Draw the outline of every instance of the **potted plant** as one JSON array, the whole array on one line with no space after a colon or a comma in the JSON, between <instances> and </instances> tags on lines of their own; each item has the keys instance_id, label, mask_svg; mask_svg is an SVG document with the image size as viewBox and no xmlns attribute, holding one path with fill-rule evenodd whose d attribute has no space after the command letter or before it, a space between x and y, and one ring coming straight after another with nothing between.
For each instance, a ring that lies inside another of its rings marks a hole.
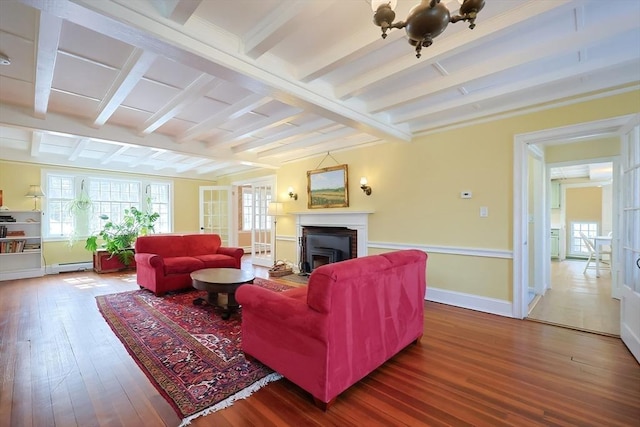
<instances>
[{"instance_id":1,"label":"potted plant","mask_svg":"<svg viewBox=\"0 0 640 427\"><path fill-rule=\"evenodd\" d=\"M87 238L85 248L89 251L94 252L94 269L99 272L115 271L121 269L118 265L115 266L111 265L112 268L102 268L102 262L96 255L100 248L108 254L107 262L115 257L122 264L123 268L127 268L132 264L134 257L134 242L139 235L144 235L154 231L154 224L160 216L158 213L154 213L142 211L134 207L125 209L123 219L119 222L110 221L107 215L101 215L100 218L107 221L98 233ZM99 247L98 243L99 239L103 242Z\"/></svg>"}]
</instances>

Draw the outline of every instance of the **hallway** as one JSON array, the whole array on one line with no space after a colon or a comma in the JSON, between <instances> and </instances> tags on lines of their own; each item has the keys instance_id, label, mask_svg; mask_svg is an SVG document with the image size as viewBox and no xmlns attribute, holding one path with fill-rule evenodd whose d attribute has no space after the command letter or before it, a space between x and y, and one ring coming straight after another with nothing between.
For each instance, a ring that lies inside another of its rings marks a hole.
<instances>
[{"instance_id":1,"label":"hallway","mask_svg":"<svg viewBox=\"0 0 640 427\"><path fill-rule=\"evenodd\" d=\"M529 308L529 320L537 321L564 326L574 329L614 336L620 336L620 301L611 297L611 276L609 270L601 271L601 278L596 278L594 270L590 269L583 274L585 260L551 261L551 287L544 296L535 298Z\"/></svg>"}]
</instances>

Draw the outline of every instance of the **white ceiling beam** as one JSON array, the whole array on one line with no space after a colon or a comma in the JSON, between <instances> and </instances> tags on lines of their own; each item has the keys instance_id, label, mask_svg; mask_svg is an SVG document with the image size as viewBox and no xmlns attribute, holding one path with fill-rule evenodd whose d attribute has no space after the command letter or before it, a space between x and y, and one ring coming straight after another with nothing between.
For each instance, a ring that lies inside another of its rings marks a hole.
<instances>
[{"instance_id":1,"label":"white ceiling beam","mask_svg":"<svg viewBox=\"0 0 640 427\"><path fill-rule=\"evenodd\" d=\"M195 11L202 2L202 0L151 0L152 5L159 11L161 15L183 26L195 12Z\"/></svg>"},{"instance_id":2,"label":"white ceiling beam","mask_svg":"<svg viewBox=\"0 0 640 427\"><path fill-rule=\"evenodd\" d=\"M98 127L103 125L111 116L122 103L135 87L157 58L156 54L138 48L134 48L115 80L110 87L98 108L98 113L94 121L93 125Z\"/></svg>"},{"instance_id":3,"label":"white ceiling beam","mask_svg":"<svg viewBox=\"0 0 640 427\"><path fill-rule=\"evenodd\" d=\"M198 78L161 108L148 119L144 123L139 132L140 135L146 135L151 133L181 112L185 108L204 96L218 85L222 83L222 80L216 79L212 76L205 74L201 74Z\"/></svg>"},{"instance_id":4,"label":"white ceiling beam","mask_svg":"<svg viewBox=\"0 0 640 427\"><path fill-rule=\"evenodd\" d=\"M46 10L75 24L80 25L107 36L166 57L250 90L335 121L345 126L353 127L391 142L407 142L411 140L411 135L407 126L394 126L386 120L367 113L362 106L344 103L324 91L315 91L309 86L290 81L286 73L274 73L271 64L262 67L255 61L247 61L247 56L237 49L234 40L218 28L206 25L194 15L187 25L170 27L157 20L157 12L146 2L129 2L125 5L110 1L73 0L58 0L53 4L47 0L19 0L20 2L41 10ZM148 9L152 9L156 15L151 16ZM219 40L213 45L212 40L216 40L219 34ZM131 26L128 22L135 22L135 27ZM315 5L326 2L311 2Z\"/></svg>"},{"instance_id":5,"label":"white ceiling beam","mask_svg":"<svg viewBox=\"0 0 640 427\"><path fill-rule=\"evenodd\" d=\"M460 101L443 103L438 107L421 110L422 114L414 118L412 125L416 134L438 127L446 126L455 123L463 123L467 126L473 124L466 121L490 116L492 121L497 119L491 115L505 114L509 116L514 114L508 111L519 111L515 114L524 114L531 108L536 111L536 105L543 103L549 103L571 97L575 97L581 94L606 90L612 87L628 84L624 79L616 79L616 74L613 70L611 80L605 82L600 80L578 88L574 85L567 85L566 90L560 92L546 93L537 98L523 97L516 101L489 109L481 109L473 113L452 117L445 122L441 120L437 122L430 121L430 114L439 113L465 105L498 99L502 96L533 88L551 83L548 76L536 77L493 90L478 94L470 95L468 100L460 104ZM598 69L586 67L583 63L579 73L574 67L553 72L555 82L573 78L583 73L587 74ZM637 89L638 85L629 88L625 88L606 93L605 95L611 95ZM603 70L609 68L606 59L599 64ZM637 60L631 60L628 64L637 64ZM560 101L562 105L568 101ZM552 108L547 105L545 109ZM572 100L577 103L580 100Z\"/></svg>"},{"instance_id":6,"label":"white ceiling beam","mask_svg":"<svg viewBox=\"0 0 640 427\"><path fill-rule=\"evenodd\" d=\"M461 31L441 39L436 39L432 45L423 51L425 58L421 60L416 59L414 55L407 55L359 75L357 79L353 79L335 88L335 96L343 100L361 93L371 86L392 76L396 78L408 74L418 68L422 68L426 64L434 63L491 40L510 27L561 7L573 7L573 0L542 1L530 0L523 5L488 20L482 20L482 14L479 15L482 22L478 22L474 30Z\"/></svg>"},{"instance_id":7,"label":"white ceiling beam","mask_svg":"<svg viewBox=\"0 0 640 427\"><path fill-rule=\"evenodd\" d=\"M133 161L128 164L129 168L134 168L150 160L151 160L155 159L164 154L167 153L167 150L160 150L150 149L150 151L154 153L149 156L145 155L141 155Z\"/></svg>"},{"instance_id":8,"label":"white ceiling beam","mask_svg":"<svg viewBox=\"0 0 640 427\"><path fill-rule=\"evenodd\" d=\"M590 61L586 63L578 63L574 66L564 68L547 72L525 80L520 80L507 85L502 85L490 90L485 90L466 96L462 96L452 100L424 108L414 108L411 112L401 115L394 116L393 120L399 123L410 122L436 113L440 113L447 110L478 103L511 93L546 84L548 84L578 75L584 75L602 70L604 70L635 61L633 53L623 52L610 57Z\"/></svg>"},{"instance_id":9,"label":"white ceiling beam","mask_svg":"<svg viewBox=\"0 0 640 427\"><path fill-rule=\"evenodd\" d=\"M247 151L278 141L282 141L288 138L294 137L298 135L302 135L308 132L314 132L327 127L334 125L334 123L327 119L321 118L300 126L291 126L290 128L278 133L265 138L262 138L246 142L233 147L231 149L233 153L238 153Z\"/></svg>"},{"instance_id":10,"label":"white ceiling beam","mask_svg":"<svg viewBox=\"0 0 640 427\"><path fill-rule=\"evenodd\" d=\"M36 63L34 99L34 115L39 118L44 118L47 112L52 85L57 55L62 23L62 19L43 11L39 12L39 21L35 37L36 41L35 45L37 49L35 53Z\"/></svg>"},{"instance_id":11,"label":"white ceiling beam","mask_svg":"<svg viewBox=\"0 0 640 427\"><path fill-rule=\"evenodd\" d=\"M89 143L91 139L85 138L78 138L76 141L75 145L71 154L69 157L69 161L73 162L76 161Z\"/></svg>"},{"instance_id":12,"label":"white ceiling beam","mask_svg":"<svg viewBox=\"0 0 640 427\"><path fill-rule=\"evenodd\" d=\"M174 167L175 169L176 164L181 160L185 159L187 156L183 154L179 154L175 153L171 158L156 162L156 165L152 168L156 171L161 170L167 168Z\"/></svg>"},{"instance_id":13,"label":"white ceiling beam","mask_svg":"<svg viewBox=\"0 0 640 427\"><path fill-rule=\"evenodd\" d=\"M193 126L186 131L178 139L179 142L183 142L193 140L211 131L221 124L239 117L267 103L272 101L272 99L258 94L252 94L238 102L230 105L214 115L198 124Z\"/></svg>"},{"instance_id":14,"label":"white ceiling beam","mask_svg":"<svg viewBox=\"0 0 640 427\"><path fill-rule=\"evenodd\" d=\"M349 43L337 43L331 46L327 51L320 55L316 55L312 60L300 65L296 74L296 78L306 83L313 81L337 69L341 66L372 53L386 43L390 43L405 36L404 31L395 31L388 33L386 39L382 39L380 35L380 31L372 24L370 28L356 32L349 36Z\"/></svg>"},{"instance_id":15,"label":"white ceiling beam","mask_svg":"<svg viewBox=\"0 0 640 427\"><path fill-rule=\"evenodd\" d=\"M301 116L300 110L287 108L273 115L252 123L249 125L232 132L208 144L209 148L215 148L231 144L242 139L250 136L255 132L259 130L266 130L280 125L289 121L291 121Z\"/></svg>"},{"instance_id":16,"label":"white ceiling beam","mask_svg":"<svg viewBox=\"0 0 640 427\"><path fill-rule=\"evenodd\" d=\"M252 58L256 59L271 49L284 39L291 31L291 24L310 3L306 0L284 0L258 23L251 30L244 39L244 50L245 54Z\"/></svg>"},{"instance_id":17,"label":"white ceiling beam","mask_svg":"<svg viewBox=\"0 0 640 427\"><path fill-rule=\"evenodd\" d=\"M292 150L305 148L333 140L349 136L358 132L351 128L343 128L335 131L324 134L319 134L309 138L305 138L290 144L285 144L281 146L261 151L257 154L259 158L272 156L284 153Z\"/></svg>"},{"instance_id":18,"label":"white ceiling beam","mask_svg":"<svg viewBox=\"0 0 640 427\"><path fill-rule=\"evenodd\" d=\"M452 75L442 77L422 85L418 88L411 87L380 97L369 105L371 114L409 105L421 98L478 80L523 65L569 52L570 53L578 51L581 47L599 43L609 37L625 33L637 28L637 17L630 15L622 19L612 19L608 21L598 22L596 26L590 27L587 31L573 34L556 41L550 45L546 43L528 49L525 56L519 49L493 59L491 67L487 67L485 63L478 63Z\"/></svg>"},{"instance_id":19,"label":"white ceiling beam","mask_svg":"<svg viewBox=\"0 0 640 427\"><path fill-rule=\"evenodd\" d=\"M126 146L121 146L112 151L112 152L100 161L100 165L105 165L111 162L119 156L130 149L131 147L132 146L124 145Z\"/></svg>"},{"instance_id":20,"label":"white ceiling beam","mask_svg":"<svg viewBox=\"0 0 640 427\"><path fill-rule=\"evenodd\" d=\"M192 170L201 166L207 164L214 162L214 160L210 159L199 159L186 164L182 164L177 167L176 168L176 172L179 173L183 173L187 171Z\"/></svg>"},{"instance_id":21,"label":"white ceiling beam","mask_svg":"<svg viewBox=\"0 0 640 427\"><path fill-rule=\"evenodd\" d=\"M43 137L43 133L38 131L34 131L33 133L32 131L31 146L30 153L31 157L39 157L40 153L40 149Z\"/></svg>"}]
</instances>

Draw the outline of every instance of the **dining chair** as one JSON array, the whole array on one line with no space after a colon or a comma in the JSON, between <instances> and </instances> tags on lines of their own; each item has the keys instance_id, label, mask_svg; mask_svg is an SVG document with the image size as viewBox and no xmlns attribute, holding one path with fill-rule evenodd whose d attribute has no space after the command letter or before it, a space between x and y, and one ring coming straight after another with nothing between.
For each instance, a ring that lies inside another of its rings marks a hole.
<instances>
[{"instance_id":1,"label":"dining chair","mask_svg":"<svg viewBox=\"0 0 640 427\"><path fill-rule=\"evenodd\" d=\"M587 248L589 252L589 257L582 274L586 273L588 268L596 268L595 263L598 262L600 263L600 268L610 269L611 249L609 248L602 247L599 252L599 260L596 259L596 251L594 246L594 242L583 232L579 232L581 238ZM603 255L607 255L607 260L603 260ZM590 266L591 263L594 263L594 266Z\"/></svg>"}]
</instances>

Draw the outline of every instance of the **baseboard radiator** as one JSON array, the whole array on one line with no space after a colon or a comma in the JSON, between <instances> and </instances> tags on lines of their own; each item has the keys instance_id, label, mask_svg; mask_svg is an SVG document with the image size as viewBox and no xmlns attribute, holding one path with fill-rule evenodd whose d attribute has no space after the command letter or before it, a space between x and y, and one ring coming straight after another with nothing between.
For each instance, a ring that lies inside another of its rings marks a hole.
<instances>
[{"instance_id":1,"label":"baseboard radiator","mask_svg":"<svg viewBox=\"0 0 640 427\"><path fill-rule=\"evenodd\" d=\"M67 272L73 272L89 270L93 269L93 262L89 261L90 262L78 262L68 263L52 264L47 270L47 274L57 274Z\"/></svg>"}]
</instances>

